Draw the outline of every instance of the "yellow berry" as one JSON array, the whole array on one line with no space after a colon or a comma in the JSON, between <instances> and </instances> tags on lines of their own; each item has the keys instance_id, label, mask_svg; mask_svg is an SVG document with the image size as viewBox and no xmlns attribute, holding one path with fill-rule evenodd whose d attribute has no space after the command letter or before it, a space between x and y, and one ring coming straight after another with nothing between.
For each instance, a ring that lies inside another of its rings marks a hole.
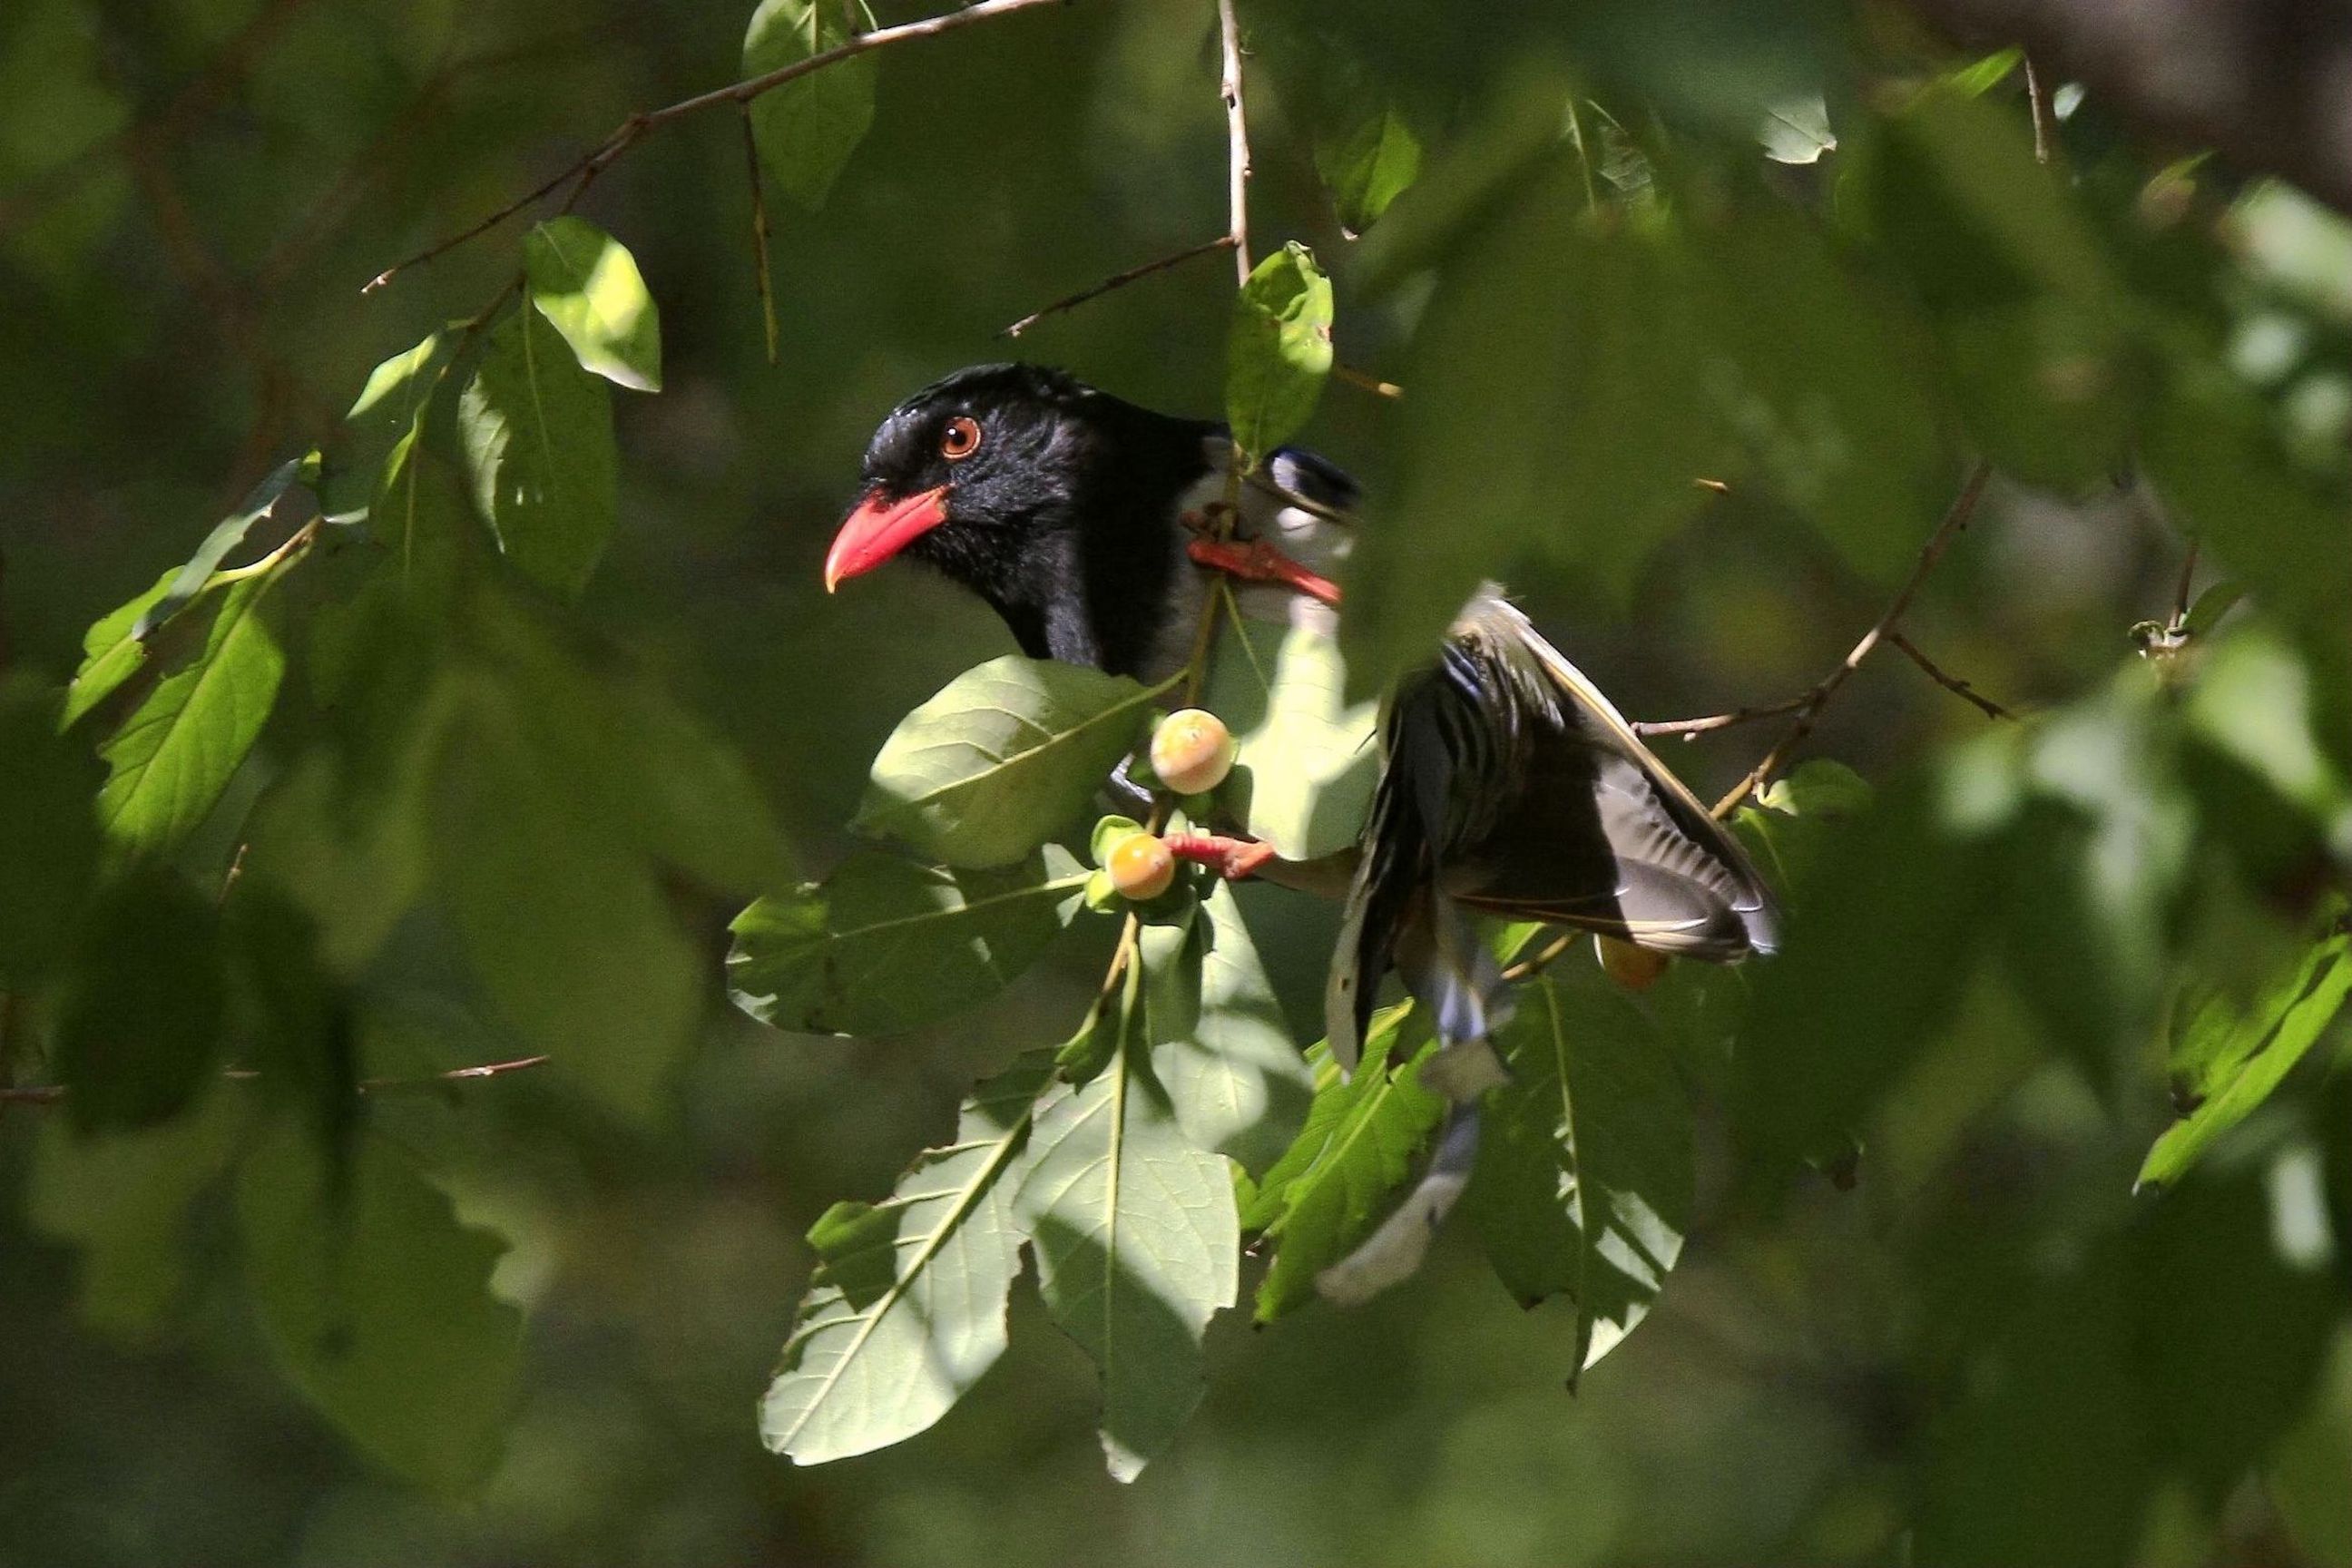
<instances>
[{"instance_id":1,"label":"yellow berry","mask_svg":"<svg viewBox=\"0 0 2352 1568\"><path fill-rule=\"evenodd\" d=\"M1147 833L1137 833L1121 841L1110 852L1107 868L1116 889L1131 900L1145 901L1158 897L1171 887L1175 874L1175 859L1162 839Z\"/></svg>"},{"instance_id":2,"label":"yellow berry","mask_svg":"<svg viewBox=\"0 0 2352 1568\"><path fill-rule=\"evenodd\" d=\"M1666 955L1612 937L1597 934L1595 941L1601 963L1611 978L1624 988L1643 992L1658 980L1665 969L1668 960Z\"/></svg>"},{"instance_id":3,"label":"yellow berry","mask_svg":"<svg viewBox=\"0 0 2352 1568\"><path fill-rule=\"evenodd\" d=\"M1228 775L1234 761L1235 744L1225 724L1213 714L1200 709L1188 709L1173 713L1157 727L1149 751L1152 770L1169 789L1181 795L1197 795L1215 789Z\"/></svg>"}]
</instances>

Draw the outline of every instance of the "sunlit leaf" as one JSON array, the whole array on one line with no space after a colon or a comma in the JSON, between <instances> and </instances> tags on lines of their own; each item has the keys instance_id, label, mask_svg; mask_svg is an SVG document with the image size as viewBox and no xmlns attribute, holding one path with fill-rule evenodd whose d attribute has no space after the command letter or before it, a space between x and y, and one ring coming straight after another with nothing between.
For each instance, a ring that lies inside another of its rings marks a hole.
<instances>
[{"instance_id":1,"label":"sunlit leaf","mask_svg":"<svg viewBox=\"0 0 2352 1568\"><path fill-rule=\"evenodd\" d=\"M768 175L800 205L812 210L821 207L846 163L866 133L874 114L877 68L871 56L858 56L790 81L752 100L749 106L761 162ZM848 11L822 0L762 0L748 24L741 66L746 78L761 76L848 42Z\"/></svg>"},{"instance_id":2,"label":"sunlit leaf","mask_svg":"<svg viewBox=\"0 0 2352 1568\"><path fill-rule=\"evenodd\" d=\"M1507 1289L1525 1305L1564 1291L1577 1310L1573 1369L1591 1366L1644 1316L1678 1258L1695 1199L1692 1112L1666 1042L1631 994L1595 975L1575 984L1547 972L1522 989L1517 1013L1496 1040L1513 1078L1488 1100L1475 1174L1463 1200Z\"/></svg>"},{"instance_id":3,"label":"sunlit leaf","mask_svg":"<svg viewBox=\"0 0 2352 1568\"><path fill-rule=\"evenodd\" d=\"M2274 977L2243 1013L2216 999L2197 1009L2174 1053L2177 1090L2196 1107L2158 1139L2139 1170L2138 1184L2168 1184L2178 1180L2213 1142L2268 1098L2337 1016L2352 989L2352 926L2341 900L2334 900L2319 921L2316 939L2292 971Z\"/></svg>"},{"instance_id":4,"label":"sunlit leaf","mask_svg":"<svg viewBox=\"0 0 2352 1568\"><path fill-rule=\"evenodd\" d=\"M368 518L391 465L414 446L425 426L427 412L456 354L459 334L455 330L437 332L375 366L341 426L325 446L319 488L322 509L330 518L347 522ZM386 523L376 519L377 538L387 538ZM388 537L400 537L395 528Z\"/></svg>"},{"instance_id":5,"label":"sunlit leaf","mask_svg":"<svg viewBox=\"0 0 2352 1568\"><path fill-rule=\"evenodd\" d=\"M567 215L538 225L524 237L524 251L530 304L568 342L582 369L634 391L659 391L662 383L658 314L634 258L624 246L586 220Z\"/></svg>"},{"instance_id":6,"label":"sunlit leaf","mask_svg":"<svg viewBox=\"0 0 2352 1568\"><path fill-rule=\"evenodd\" d=\"M584 370L539 311L524 310L511 314L488 332L478 365L461 395L458 420L477 506L508 556L524 574L560 595L574 597L583 588L618 521L616 462L608 391L604 382Z\"/></svg>"},{"instance_id":7,"label":"sunlit leaf","mask_svg":"<svg viewBox=\"0 0 2352 1568\"><path fill-rule=\"evenodd\" d=\"M920 1155L883 1204L837 1203L809 1233L820 1261L759 1412L762 1441L801 1464L817 1464L887 1446L929 1428L994 1363L1006 1345L1005 1299L1019 1266L1020 1234L1013 1224L1012 1194L1026 1167L1032 1101L1050 1076L1050 1053L1034 1051L975 1090L963 1108L954 1144Z\"/></svg>"},{"instance_id":8,"label":"sunlit leaf","mask_svg":"<svg viewBox=\"0 0 2352 1568\"><path fill-rule=\"evenodd\" d=\"M488 1289L502 1244L458 1223L447 1200L383 1138L365 1139L346 1168L331 1165L295 1121L284 1119L244 1157L237 1188L247 1287L270 1344L296 1386L367 1454L407 1479L446 1493L469 1492L494 1467L513 1404L521 1352L521 1316Z\"/></svg>"},{"instance_id":9,"label":"sunlit leaf","mask_svg":"<svg viewBox=\"0 0 2352 1568\"><path fill-rule=\"evenodd\" d=\"M1275 1258L1256 1294L1255 1317L1268 1322L1314 1299L1317 1274L1344 1258L1376 1227L1444 1112L1445 1100L1419 1082L1420 1062L1435 1046L1409 1006L1376 1016L1360 1066L1344 1082L1321 1046L1309 1054L1317 1071L1317 1091L1299 1137L1264 1175L1242 1224L1276 1245Z\"/></svg>"},{"instance_id":10,"label":"sunlit leaf","mask_svg":"<svg viewBox=\"0 0 2352 1568\"><path fill-rule=\"evenodd\" d=\"M1331 193L1338 218L1347 231L1360 234L1380 218L1396 196L1415 181L1423 161L1423 142L1399 108L1382 102L1358 115L1350 123L1318 132L1314 144L1317 167Z\"/></svg>"},{"instance_id":11,"label":"sunlit leaf","mask_svg":"<svg viewBox=\"0 0 2352 1568\"><path fill-rule=\"evenodd\" d=\"M207 816L257 738L275 703L286 659L274 632L259 610L278 574L272 572L237 581L220 595L203 644L182 668L163 678L100 749L110 773L98 798L99 818L112 838L142 849L160 852L177 844Z\"/></svg>"},{"instance_id":12,"label":"sunlit leaf","mask_svg":"<svg viewBox=\"0 0 2352 1568\"><path fill-rule=\"evenodd\" d=\"M214 528L189 561L182 566L161 596L150 604L135 620L130 635L142 642L159 626L200 594L230 553L241 545L253 529L291 489L308 478L315 478L315 457L288 460L259 481L236 510Z\"/></svg>"},{"instance_id":13,"label":"sunlit leaf","mask_svg":"<svg viewBox=\"0 0 2352 1568\"><path fill-rule=\"evenodd\" d=\"M1288 859L1304 860L1333 853L1354 844L1369 809L1379 770L1377 700L1346 700L1347 669L1335 641L1321 628L1231 617L1220 627L1201 702L1223 721L1236 740L1235 767L1218 793L1220 805L1236 816L1244 830Z\"/></svg>"},{"instance_id":14,"label":"sunlit leaf","mask_svg":"<svg viewBox=\"0 0 2352 1568\"><path fill-rule=\"evenodd\" d=\"M1776 163L1797 165L1813 164L1839 144L1830 126L1827 107L1821 94L1796 96L1768 104L1757 134L1768 158Z\"/></svg>"},{"instance_id":15,"label":"sunlit leaf","mask_svg":"<svg viewBox=\"0 0 2352 1568\"><path fill-rule=\"evenodd\" d=\"M896 837L924 855L963 868L988 868L1019 860L1078 814L1118 763L1141 738L1154 698L1174 682L1149 689L1132 680L1067 664L1006 655L965 673L902 720L877 758L854 827L862 832Z\"/></svg>"},{"instance_id":16,"label":"sunlit leaf","mask_svg":"<svg viewBox=\"0 0 2352 1568\"><path fill-rule=\"evenodd\" d=\"M1118 1047L1108 1068L1081 1087L1059 1086L1037 1103L1030 1167L1015 1198L1016 1212L1038 1255L1041 1294L1055 1321L1088 1352L1103 1379L1101 1436L1110 1474L1130 1481L1168 1446L1202 1395L1202 1341L1209 1318L1236 1299L1239 1239L1232 1183L1223 1158L1195 1146L1184 1134L1168 1089L1152 1077L1142 1029L1139 973L1131 964L1118 1010Z\"/></svg>"},{"instance_id":17,"label":"sunlit leaf","mask_svg":"<svg viewBox=\"0 0 2352 1568\"><path fill-rule=\"evenodd\" d=\"M1295 1140L1314 1090L1313 1075L1289 1034L1276 997L1229 885L1219 881L1183 925L1148 924L1140 933L1145 972L1145 1026L1154 1074L1167 1089L1181 1127L1193 1145L1230 1156L1250 1173L1263 1172Z\"/></svg>"},{"instance_id":18,"label":"sunlit leaf","mask_svg":"<svg viewBox=\"0 0 2352 1568\"><path fill-rule=\"evenodd\" d=\"M736 918L728 964L731 994L748 1013L778 1027L816 1033L887 1036L967 1009L987 999L1023 973L1073 916L1087 876L1065 851L1050 845L1021 865L998 871L964 871L924 866L879 851L856 851L824 880L759 900Z\"/></svg>"},{"instance_id":19,"label":"sunlit leaf","mask_svg":"<svg viewBox=\"0 0 2352 1568\"><path fill-rule=\"evenodd\" d=\"M1238 293L1227 341L1225 399L1227 417L1236 443L1255 460L1261 460L1306 426L1331 369L1333 300L1331 284L1307 247L1293 241L1258 263Z\"/></svg>"}]
</instances>

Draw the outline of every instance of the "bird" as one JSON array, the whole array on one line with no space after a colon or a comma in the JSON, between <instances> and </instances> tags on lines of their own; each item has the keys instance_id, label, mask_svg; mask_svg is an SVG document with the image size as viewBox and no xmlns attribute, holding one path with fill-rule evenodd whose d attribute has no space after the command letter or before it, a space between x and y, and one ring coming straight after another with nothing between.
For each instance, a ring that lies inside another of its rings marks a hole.
<instances>
[{"instance_id":1,"label":"bird","mask_svg":"<svg viewBox=\"0 0 2352 1568\"><path fill-rule=\"evenodd\" d=\"M1331 1300L1359 1300L1412 1271L1475 1159L1477 1099L1508 1076L1491 1042L1513 1014L1512 991L1475 916L1577 928L1659 953L1730 963L1775 948L1775 899L1738 843L1642 742L1616 708L1490 583L1465 602L1431 664L1400 680L1383 702L1381 773L1353 856L1325 999L1328 1050L1344 1072L1356 1068L1383 979L1393 969L1433 1021L1441 1045L1422 1073L1449 1101L1430 1168L1395 1215L1318 1282ZM994 607L1023 652L1154 682L1181 668L1213 573L1229 576L1244 615L1332 629L1360 489L1343 468L1303 448L1284 447L1235 480L1236 448L1224 425L1145 409L1045 366L997 363L958 371L912 395L885 416L865 451L857 496L836 531L823 566L826 590L898 558L927 563ZM1203 834L1179 849L1235 876L1270 870L1265 847Z\"/></svg>"}]
</instances>

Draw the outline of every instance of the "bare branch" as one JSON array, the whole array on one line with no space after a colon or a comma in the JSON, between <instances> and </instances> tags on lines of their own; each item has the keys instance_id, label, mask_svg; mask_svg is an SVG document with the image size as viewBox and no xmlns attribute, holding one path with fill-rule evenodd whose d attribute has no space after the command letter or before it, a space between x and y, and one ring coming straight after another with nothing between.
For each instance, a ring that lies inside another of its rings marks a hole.
<instances>
[{"instance_id":1,"label":"bare branch","mask_svg":"<svg viewBox=\"0 0 2352 1568\"><path fill-rule=\"evenodd\" d=\"M1899 630L1889 628L1887 640L1939 685L1974 705L1989 718L1995 720L2013 720L2015 715L2000 704L1978 692L1969 682L1940 668Z\"/></svg>"},{"instance_id":2,"label":"bare branch","mask_svg":"<svg viewBox=\"0 0 2352 1568\"><path fill-rule=\"evenodd\" d=\"M1810 734L1822 708L1891 631L1910 605L1921 584L1955 537L1965 529L1990 477L1991 466L1980 460L1971 470L1952 503L1924 545L1913 571L1885 612L1840 662L1796 703L1794 722L1759 763L1711 809L1715 817L1725 817L1781 766L1790 752Z\"/></svg>"},{"instance_id":3,"label":"bare branch","mask_svg":"<svg viewBox=\"0 0 2352 1568\"><path fill-rule=\"evenodd\" d=\"M1331 373L1335 379L1371 394L1391 399L1401 399L1404 396L1403 389L1400 386L1344 364L1334 363Z\"/></svg>"},{"instance_id":4,"label":"bare branch","mask_svg":"<svg viewBox=\"0 0 2352 1568\"><path fill-rule=\"evenodd\" d=\"M404 1079L378 1078L362 1080L353 1086L356 1092L366 1095L379 1095L441 1091L464 1083L490 1079L545 1065L552 1059L549 1055L540 1054L509 1060L460 1067L417 1078ZM69 1086L63 1084L0 1086L0 1104L16 1103L44 1105L58 1103L69 1094ZM220 1075L225 1081L251 1082L263 1076L251 1068L226 1068Z\"/></svg>"},{"instance_id":5,"label":"bare branch","mask_svg":"<svg viewBox=\"0 0 2352 1568\"><path fill-rule=\"evenodd\" d=\"M1241 46L1234 0L1218 0L1223 60L1221 89L1228 123L1230 237L1234 250L1238 281L1245 284L1252 271L1246 200L1247 184L1252 174L1244 96Z\"/></svg>"},{"instance_id":6,"label":"bare branch","mask_svg":"<svg viewBox=\"0 0 2352 1568\"><path fill-rule=\"evenodd\" d=\"M383 287L405 269L424 264L507 221L570 182L576 182L566 204L567 209L604 170L653 130L697 113L729 105L742 105L791 81L866 52L930 37L1027 9L1066 4L1067 0L982 0L969 7L852 37L840 45L757 77L745 79L655 110L632 114L588 153L538 186L468 228L387 268L363 287L362 293Z\"/></svg>"},{"instance_id":7,"label":"bare branch","mask_svg":"<svg viewBox=\"0 0 2352 1568\"><path fill-rule=\"evenodd\" d=\"M2050 100L2031 56L2023 57L2023 68L2033 134L2033 152L2037 163L2046 167L2051 163L2055 139L2055 126Z\"/></svg>"},{"instance_id":8,"label":"bare branch","mask_svg":"<svg viewBox=\"0 0 2352 1568\"><path fill-rule=\"evenodd\" d=\"M771 279L770 225L764 193L764 185L751 113L747 103L741 112L741 126L751 207L751 225L758 299L761 309L767 362L772 368L779 363L778 326Z\"/></svg>"},{"instance_id":9,"label":"bare branch","mask_svg":"<svg viewBox=\"0 0 2352 1568\"><path fill-rule=\"evenodd\" d=\"M1571 946L1588 933L1580 930L1570 930L1559 935L1533 956L1519 960L1503 969L1500 978L1507 983L1517 983L1540 973L1565 953Z\"/></svg>"},{"instance_id":10,"label":"bare branch","mask_svg":"<svg viewBox=\"0 0 2352 1568\"><path fill-rule=\"evenodd\" d=\"M1676 735L1687 740L1702 734L1794 712L1803 706L1810 693L1769 705L1745 706L1724 712L1698 718L1661 721L1635 721L1629 726L1640 736Z\"/></svg>"},{"instance_id":11,"label":"bare branch","mask_svg":"<svg viewBox=\"0 0 2352 1568\"><path fill-rule=\"evenodd\" d=\"M1065 311L1144 278L1208 254L1234 247L1236 241L1229 232L1181 251L1122 270L1092 286L1058 299L1003 329L1001 335L1015 339L1049 315Z\"/></svg>"}]
</instances>

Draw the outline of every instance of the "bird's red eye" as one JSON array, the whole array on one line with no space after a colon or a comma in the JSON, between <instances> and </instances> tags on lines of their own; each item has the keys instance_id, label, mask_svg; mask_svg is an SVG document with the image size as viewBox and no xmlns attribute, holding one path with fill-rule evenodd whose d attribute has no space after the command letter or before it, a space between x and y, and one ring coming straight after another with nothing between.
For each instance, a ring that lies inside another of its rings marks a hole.
<instances>
[{"instance_id":1,"label":"bird's red eye","mask_svg":"<svg viewBox=\"0 0 2352 1568\"><path fill-rule=\"evenodd\" d=\"M971 456L981 446L982 432L977 422L968 416L958 416L949 420L940 438L940 452L949 461L960 461Z\"/></svg>"}]
</instances>

